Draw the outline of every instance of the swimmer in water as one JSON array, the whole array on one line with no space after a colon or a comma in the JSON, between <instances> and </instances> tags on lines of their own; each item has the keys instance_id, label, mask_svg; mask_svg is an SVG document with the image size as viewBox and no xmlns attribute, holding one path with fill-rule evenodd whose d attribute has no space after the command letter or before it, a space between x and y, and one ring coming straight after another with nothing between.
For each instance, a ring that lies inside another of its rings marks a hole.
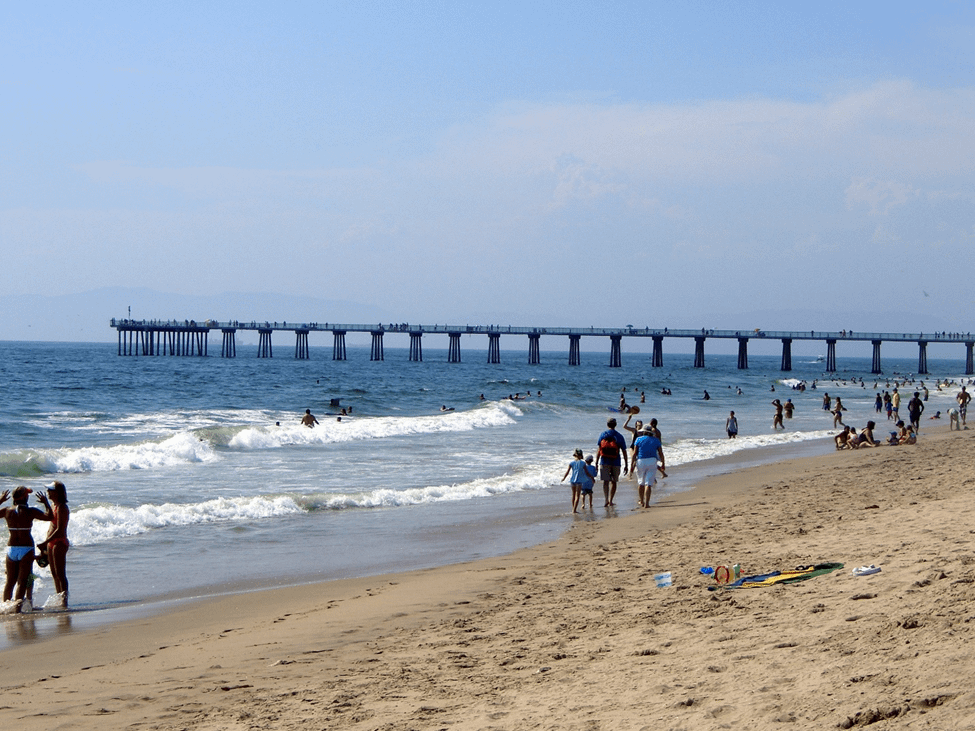
<instances>
[{"instance_id":1,"label":"swimmer in water","mask_svg":"<svg viewBox=\"0 0 975 731\"><path fill-rule=\"evenodd\" d=\"M306 409L305 413L301 420L301 424L307 427L312 428L319 423L316 417L312 413L311 415L310 409Z\"/></svg>"}]
</instances>

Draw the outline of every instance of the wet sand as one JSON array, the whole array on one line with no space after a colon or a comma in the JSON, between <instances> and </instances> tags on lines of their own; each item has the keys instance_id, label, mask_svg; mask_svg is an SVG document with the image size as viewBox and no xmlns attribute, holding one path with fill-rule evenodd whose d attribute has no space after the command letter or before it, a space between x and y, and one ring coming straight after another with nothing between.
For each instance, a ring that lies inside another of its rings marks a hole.
<instances>
[{"instance_id":1,"label":"wet sand","mask_svg":"<svg viewBox=\"0 0 975 731\"><path fill-rule=\"evenodd\" d=\"M972 620L975 595L975 538L970 491L975 487L975 431L950 432L938 426L916 446L842 452L751 468L716 477L643 512L627 512L614 521L577 519L561 540L497 558L421 571L235 595L176 606L162 613L7 650L0 655L0 721L4 728L289 729L696 729L800 727L966 728L972 715ZM746 575L828 561L843 562L844 569L794 585L712 592L699 567L740 562ZM851 568L876 563L883 571L868 577L852 576ZM673 587L656 588L652 575L671 570Z\"/></svg>"}]
</instances>

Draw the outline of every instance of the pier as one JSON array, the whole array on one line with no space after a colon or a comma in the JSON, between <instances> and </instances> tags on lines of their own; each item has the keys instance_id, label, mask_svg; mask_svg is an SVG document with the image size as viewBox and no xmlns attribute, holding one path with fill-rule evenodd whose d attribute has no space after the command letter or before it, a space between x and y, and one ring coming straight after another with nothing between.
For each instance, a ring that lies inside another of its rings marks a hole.
<instances>
[{"instance_id":1,"label":"pier","mask_svg":"<svg viewBox=\"0 0 975 731\"><path fill-rule=\"evenodd\" d=\"M684 330L645 328L577 328L563 327L549 328L484 325L341 324L331 323L246 322L133 320L112 318L111 325L118 333L118 356L207 356L209 330L220 330L222 337L221 358L236 358L236 333L241 330L258 332L258 358L273 358L272 334L279 332L292 333L295 339L294 359L309 360L309 334L313 332L332 333L332 360L347 360L345 337L347 333L369 333L371 337L370 361L384 361L384 337L389 334L409 337L409 361L423 361L422 339L424 335L439 334L448 336L448 363L462 363L461 335L483 335L487 337L487 363L501 363L501 337L527 337L529 365L541 363L540 339L542 335L567 337L568 343L568 365L580 365L580 343L582 337L609 339L609 367L621 367L623 338L652 338L651 367L660 368L664 366L664 341L669 338L694 339L694 367L705 368L705 343L710 339L738 340L738 369L748 369L748 346L751 340L781 341L781 371L792 371L792 344L796 341L818 341L826 344L824 371L837 371L837 344L868 341L872 344L872 374L882 374L881 347L884 342L911 342L918 346L918 375L927 374L927 347L929 343L959 344L965 346L965 375L975 374L974 339L971 333L883 333L846 331Z\"/></svg>"}]
</instances>

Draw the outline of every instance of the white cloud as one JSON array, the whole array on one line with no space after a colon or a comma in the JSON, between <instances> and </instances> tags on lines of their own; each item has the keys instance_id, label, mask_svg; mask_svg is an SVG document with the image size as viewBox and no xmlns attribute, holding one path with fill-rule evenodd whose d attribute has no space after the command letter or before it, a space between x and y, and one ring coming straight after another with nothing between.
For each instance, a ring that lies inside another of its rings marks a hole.
<instances>
[{"instance_id":1,"label":"white cloud","mask_svg":"<svg viewBox=\"0 0 975 731\"><path fill-rule=\"evenodd\" d=\"M867 178L857 178L852 181L846 191L847 208L853 210L865 205L871 215L886 215L896 208L903 206L910 200L918 197L918 191L905 184L894 181L885 182Z\"/></svg>"}]
</instances>

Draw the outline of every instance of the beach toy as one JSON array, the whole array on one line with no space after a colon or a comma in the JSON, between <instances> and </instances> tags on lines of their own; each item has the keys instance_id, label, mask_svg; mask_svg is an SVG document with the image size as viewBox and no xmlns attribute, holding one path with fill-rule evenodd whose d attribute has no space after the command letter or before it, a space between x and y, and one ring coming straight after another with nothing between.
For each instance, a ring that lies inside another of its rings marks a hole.
<instances>
[{"instance_id":1,"label":"beach toy","mask_svg":"<svg viewBox=\"0 0 975 731\"><path fill-rule=\"evenodd\" d=\"M657 588L664 588L672 586L672 577L671 572L664 572L653 575Z\"/></svg>"},{"instance_id":2,"label":"beach toy","mask_svg":"<svg viewBox=\"0 0 975 731\"><path fill-rule=\"evenodd\" d=\"M639 414L641 409L637 406L632 406L630 409L630 413L633 414Z\"/></svg>"},{"instance_id":3,"label":"beach toy","mask_svg":"<svg viewBox=\"0 0 975 731\"><path fill-rule=\"evenodd\" d=\"M706 575L713 575L714 573L714 568L712 567L703 567L700 569L700 573Z\"/></svg>"},{"instance_id":4,"label":"beach toy","mask_svg":"<svg viewBox=\"0 0 975 731\"><path fill-rule=\"evenodd\" d=\"M730 567L726 566L719 566L715 568L713 573L716 583L721 584L726 584L739 579L741 574L741 568L740 564L736 564Z\"/></svg>"},{"instance_id":5,"label":"beach toy","mask_svg":"<svg viewBox=\"0 0 975 731\"><path fill-rule=\"evenodd\" d=\"M881 568L874 565L868 566L863 566L856 568L852 570L852 574L856 576L866 576L874 574L881 572Z\"/></svg>"}]
</instances>

